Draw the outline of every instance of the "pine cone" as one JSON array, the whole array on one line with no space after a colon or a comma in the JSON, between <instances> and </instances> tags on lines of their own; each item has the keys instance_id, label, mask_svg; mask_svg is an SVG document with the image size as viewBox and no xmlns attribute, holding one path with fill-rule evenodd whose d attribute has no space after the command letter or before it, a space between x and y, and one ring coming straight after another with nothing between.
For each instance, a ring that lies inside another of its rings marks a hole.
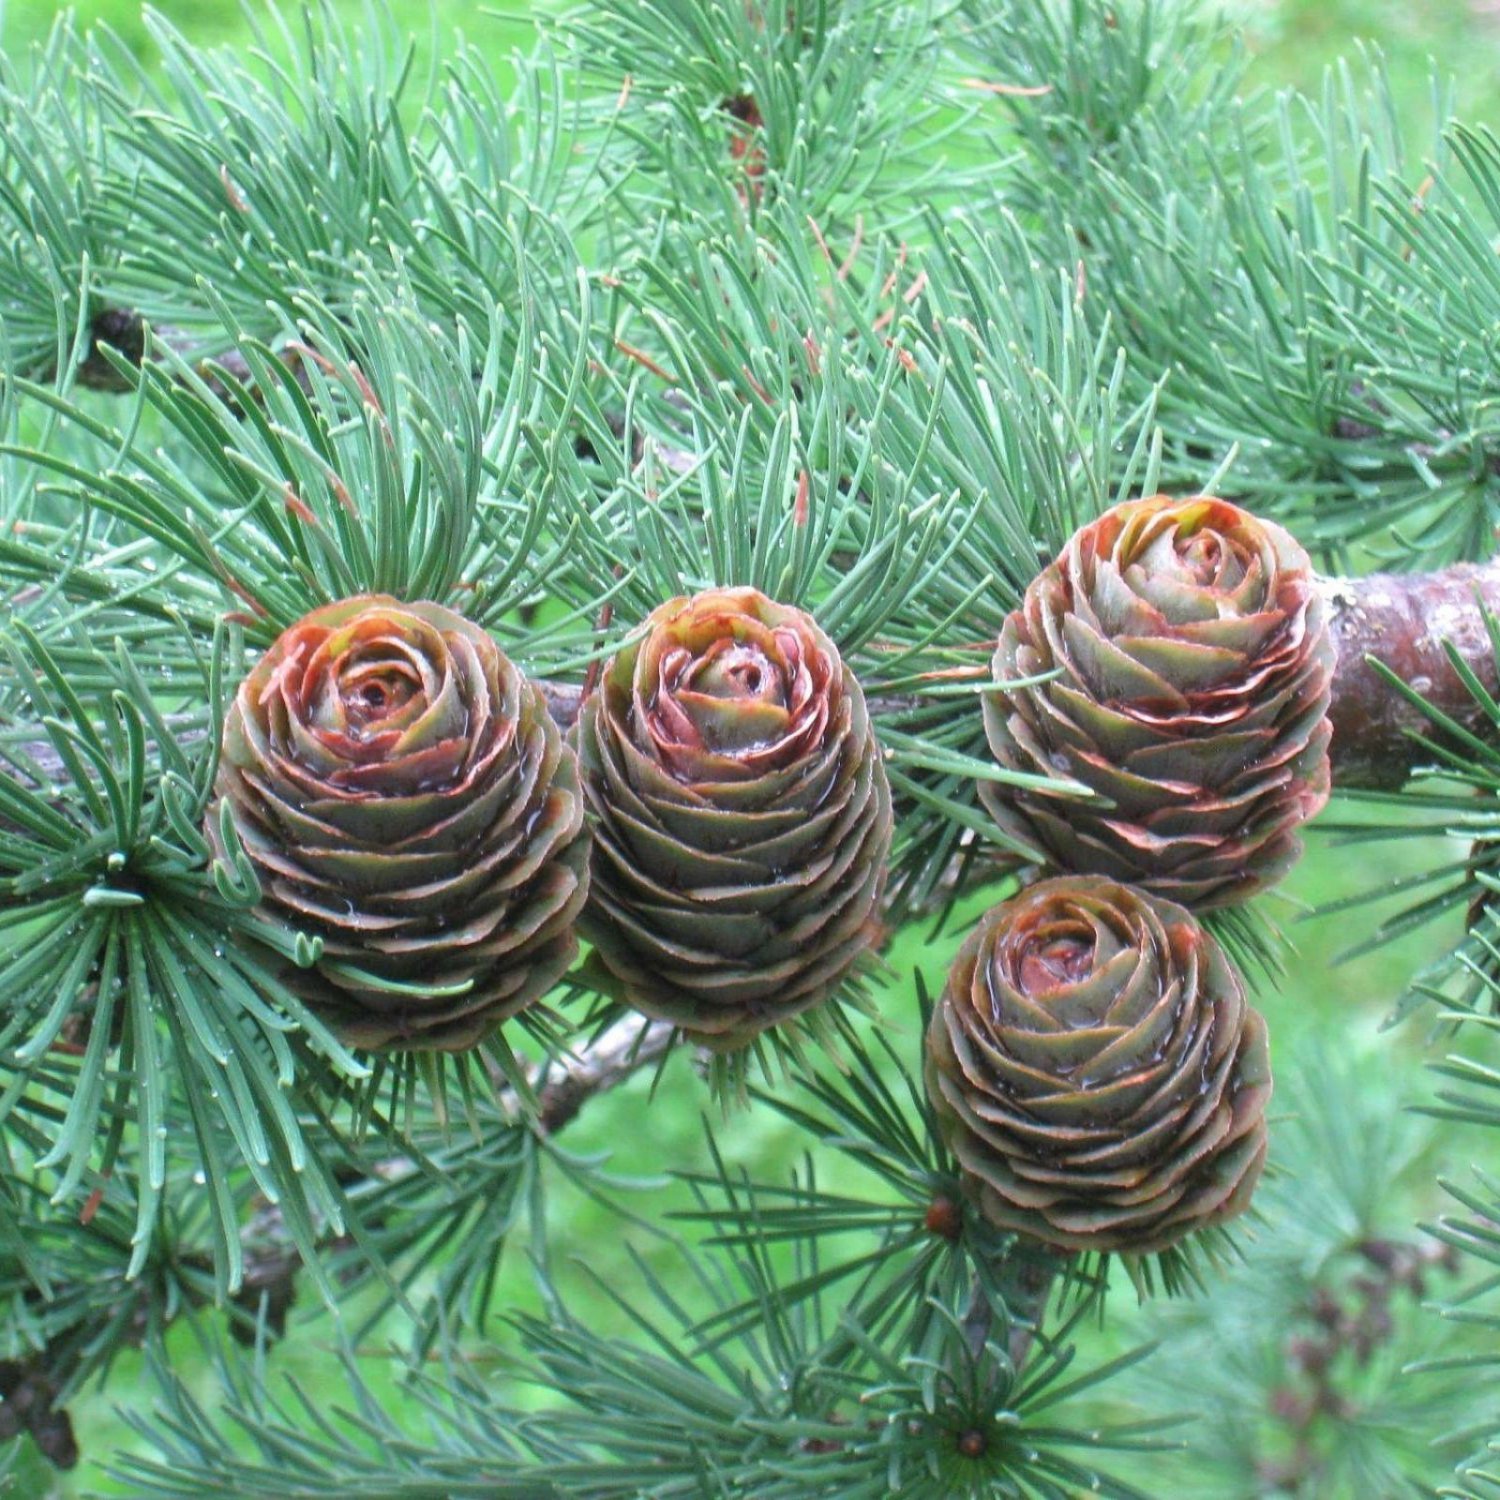
<instances>
[{"instance_id":1,"label":"pine cone","mask_svg":"<svg viewBox=\"0 0 1500 1500\"><path fill-rule=\"evenodd\" d=\"M892 829L889 786L860 687L810 616L746 588L730 588L670 601L652 613L639 637L614 657L582 709L576 732L585 792L595 823L592 894L583 930L636 1007L716 1050L729 1051L825 999L872 941Z\"/></svg>"},{"instance_id":2,"label":"pine cone","mask_svg":"<svg viewBox=\"0 0 1500 1500\"><path fill-rule=\"evenodd\" d=\"M587 851L575 756L562 742L540 696L483 630L442 606L367 595L318 609L284 632L243 683L225 722L217 795L229 801L244 848L262 881L264 915L322 939L322 957L313 970L290 970L286 979L352 1046L452 1050L465 1049L551 988L577 954L574 922L587 894ZM207 820L211 838L218 838L217 805Z\"/></svg>"},{"instance_id":3,"label":"pine cone","mask_svg":"<svg viewBox=\"0 0 1500 1500\"><path fill-rule=\"evenodd\" d=\"M1040 882L988 913L961 948L927 1034L927 1086L942 1130L985 1217L994 1224L1068 1251L1160 1251L1195 1230L1223 1222L1245 1209L1262 1168L1267 1141L1264 1113L1271 1087L1266 1029L1219 946L1183 908L1101 877L1066 877Z\"/></svg>"},{"instance_id":4,"label":"pine cone","mask_svg":"<svg viewBox=\"0 0 1500 1500\"><path fill-rule=\"evenodd\" d=\"M1294 830L1324 806L1330 789L1328 708L1335 654L1308 557L1288 533L1221 500L1205 497L1177 501L1162 496L1121 504L1075 534L1062 555L1038 577L1004 625L992 666L997 684L1058 672L1046 683L992 691L983 708L992 752L1006 769L1086 784L1099 800L1087 801L1037 789L985 784L980 794L1001 827L1063 870L1107 874L1202 908L1239 902L1285 875L1302 851Z\"/></svg>"}]
</instances>

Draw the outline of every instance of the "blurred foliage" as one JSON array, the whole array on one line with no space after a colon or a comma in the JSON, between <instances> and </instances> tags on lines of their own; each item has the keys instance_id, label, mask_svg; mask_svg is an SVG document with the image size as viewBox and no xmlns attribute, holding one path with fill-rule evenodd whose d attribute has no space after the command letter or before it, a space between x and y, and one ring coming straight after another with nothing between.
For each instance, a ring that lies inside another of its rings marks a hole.
<instances>
[{"instance_id":1,"label":"blurred foliage","mask_svg":"<svg viewBox=\"0 0 1500 1500\"><path fill-rule=\"evenodd\" d=\"M1299 921L1299 906L1316 909L1366 886L1369 872L1328 844L1317 844L1274 904L1296 945L1285 978L1256 995L1272 1026L1279 1076L1303 1081L1278 1097L1277 1176L1260 1203L1264 1223L1209 1299L1113 1323L1107 1334L1080 1324L1080 1366L1118 1355L1139 1336L1170 1337L1173 1352L1119 1377L1109 1399L1162 1411L1208 1410L1209 1422L1185 1457L1155 1457L1136 1479L1152 1495L1170 1471L1173 1494L1339 1499L1397 1493L1391 1450L1431 1481L1464 1447L1461 1433L1432 1453L1416 1450L1439 1406L1443 1421L1491 1415L1468 1408L1451 1373L1403 1374L1407 1362L1468 1356L1489 1325L1450 1341L1416 1309L1422 1295L1455 1289L1445 1264L1430 1265L1418 1287L1412 1224L1453 1208L1433 1187L1434 1162L1456 1155L1448 1126L1402 1122L1402 1106L1428 1097L1416 1066L1425 1038L1417 1026L1377 1040L1373 1032L1408 977L1459 936L1459 911L1341 967L1332 960L1350 944L1347 918ZM688 1179L658 1180L664 1163L685 1174L713 1169L690 1059L677 1053L657 1080L644 1076L594 1103L567 1139L568 1153L590 1168L573 1173L560 1158L536 1165L552 1187L531 1239L580 1250L585 1266L554 1265L573 1318L606 1333L627 1331L635 1314L612 1293L643 1267L669 1284L681 1271L680 1249L657 1233L632 1231L596 1193L595 1165L607 1166L615 1194L660 1216L702 1206ZM1248 29L1250 82L1317 88L1325 63L1363 33L1383 45L1398 115L1422 137L1432 129L1427 54L1456 74L1460 113L1488 105L1500 80L1500 21L1477 5L1409 6L1378 0L1286 0L1236 11ZM871 991L895 1045L908 1056L918 1043L913 970L935 991L965 923L994 892L973 897L941 927L913 921L895 939ZM783 1113L759 1104L713 1135L722 1166L765 1183L789 1183L807 1147L806 1132ZM524 1244L506 1249L492 1286L489 1266L431 1260L412 1285L413 1301L448 1278L478 1307L526 1318L549 1310ZM377 1403L400 1405L406 1366L390 1349L430 1335L378 1285L351 1289L345 1314L379 1319L364 1335L359 1370ZM492 57L533 40L530 17L492 16L463 0L393 5L396 21L426 39L460 25ZM89 1387L71 1405L91 1455L140 1445L114 1407L114 1395L143 1381L145 1356L129 1348L114 1358L108 1388ZM317 1391L338 1379L339 1354L327 1315L299 1308L269 1364ZM103 1478L94 1463L61 1480L24 1452L10 1493L39 1500L95 1489L129 1495L131 1481ZM162 0L158 11L195 41L244 45L246 25L226 4ZM210 1392L215 1363L186 1321L167 1335L174 1375L188 1391ZM107 21L152 69L161 59L130 0L86 0L79 15ZM1464 854L1428 835L1382 855L1381 878L1391 884ZM44 35L55 7L15 0L0 8L8 47ZM818 1172L824 1192L868 1192L870 1174L859 1162L837 1156ZM802 325L790 318L776 370L743 371L747 385L794 378ZM769 424L748 443L766 471L793 458L787 439ZM1325 1158L1319 1119L1338 1108L1338 1139L1363 1141L1365 1156ZM949 797L959 776L911 763L908 777L931 798ZM962 491L972 454L937 455L943 495ZM853 310L872 314L887 266L846 292ZM724 247L709 306L723 316L721 290L741 275L733 247ZM910 456L926 441L920 425L884 438L887 456ZM856 377L845 394L871 427L881 408ZM950 605L976 586L959 562L941 586ZM497 330L480 401L494 394L506 332ZM564 660L579 644L541 630L537 652ZM949 848L906 850L907 870L938 866ZM979 411L986 396L978 383L948 399ZM628 357L607 377L635 397ZM1117 420L1112 409L1093 428L1107 447ZM683 1293L690 1326L711 1302ZM1482 1199L1471 1199L1466 1224L1488 1219ZM634 314L626 294L618 306L623 338ZM908 1397L899 1376L890 1381L891 1409ZM707 406L692 416L706 428L724 416ZM1194 1358L1192 1350L1233 1350L1233 1359ZM1333 1333L1344 1341L1331 1355L1317 1342ZM1116 1312L1131 1298L1126 1285L1111 1300ZM649 1196L631 1194L639 1178L650 1177ZM1094 368L1080 371L1080 387L1094 385ZM764 419L752 402L747 429ZM584 529L582 546L606 545Z\"/></svg>"}]
</instances>

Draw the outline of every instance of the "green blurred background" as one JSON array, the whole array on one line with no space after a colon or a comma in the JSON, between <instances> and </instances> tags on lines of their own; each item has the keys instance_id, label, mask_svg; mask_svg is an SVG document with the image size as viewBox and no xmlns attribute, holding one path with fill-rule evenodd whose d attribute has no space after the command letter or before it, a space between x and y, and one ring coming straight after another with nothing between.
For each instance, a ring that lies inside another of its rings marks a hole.
<instances>
[{"instance_id":1,"label":"green blurred background","mask_svg":"<svg viewBox=\"0 0 1500 1500\"><path fill-rule=\"evenodd\" d=\"M1341 1075L1350 1109L1369 1111L1373 1124L1431 1097L1433 1085L1419 1062L1441 1050L1416 1023L1386 1034L1379 1024L1410 975L1454 936L1449 930L1426 929L1370 957L1338 965L1335 957L1373 921L1367 910L1308 920L1305 913L1343 895L1439 861L1442 851L1421 842L1351 853L1314 831L1308 856L1270 908L1294 939L1296 952L1284 982L1257 986L1274 1038L1283 1123L1322 1090L1316 1072L1331 1058L1353 1059ZM1431 137L1433 73L1452 78L1463 118L1494 123L1490 105L1500 81L1500 5L1490 0L1239 0L1229 6L1253 55L1252 84L1317 90L1327 64L1370 40L1384 53L1399 113L1416 143ZM703 1090L679 1057L648 1099L645 1080L594 1103L565 1139L570 1152L608 1153L623 1176L706 1166ZM1469 1146L1451 1126L1414 1125L1404 1140L1397 1172L1389 1150L1349 1169L1374 1179L1371 1214L1397 1233L1441 1209L1437 1172L1464 1173ZM90 1392L72 1407L85 1464L59 1481L39 1465L24 1469L18 1493L30 1500L112 1491L95 1459L137 1442L117 1406L150 1398L138 1358L121 1361L105 1390ZM390 9L428 55L456 27L501 58L533 38L536 16L555 5L481 6L469 0L391 0ZM560 1260L582 1253L605 1283L630 1284L619 1222L579 1195L562 1188L549 1198L549 1238ZM725 1156L763 1178L784 1179L805 1146L789 1125L759 1110L714 1123ZM910 1016L911 970L921 968L935 991L957 941L957 927L944 935L908 928L888 956L892 1010ZM306 1305L274 1361L318 1391L336 1388L331 1324ZM157 12L196 42L244 47L254 35L245 15L224 0L162 0ZM1114 1301L1109 1332L1088 1335L1086 1355L1112 1353L1143 1333L1161 1332L1159 1312L1136 1312L1128 1286ZM45 34L59 10L48 0L0 0L0 45L14 50ZM152 47L136 0L83 0L74 9L84 21L105 23L147 57ZM1155 1460L1135 1472L1150 1495L1217 1495L1205 1472L1201 1488L1182 1468L1154 1469ZM1238 1428L1272 1449L1284 1439L1258 1388L1245 1390ZM206 1398L213 1392L212 1365L187 1328L174 1334L178 1368ZM537 1306L523 1244L508 1250L505 1295L515 1305ZM1259 1241L1273 1244L1281 1233L1275 1214L1297 1200L1298 1161L1287 1162ZM1148 1364L1111 1398L1151 1400L1173 1382ZM653 1219L684 1199L680 1189L658 1184L635 1201ZM1220 1293L1256 1298L1253 1240L1246 1268L1229 1271ZM576 1277L576 1301L613 1325L619 1315ZM378 1373L400 1327L366 1341L367 1364ZM914 1058L916 1032L898 1025L897 1046ZM670 1252L646 1239L640 1248L667 1264ZM356 19L361 0L346 0L337 7ZM1278 1377L1274 1367L1258 1377L1272 1391Z\"/></svg>"}]
</instances>

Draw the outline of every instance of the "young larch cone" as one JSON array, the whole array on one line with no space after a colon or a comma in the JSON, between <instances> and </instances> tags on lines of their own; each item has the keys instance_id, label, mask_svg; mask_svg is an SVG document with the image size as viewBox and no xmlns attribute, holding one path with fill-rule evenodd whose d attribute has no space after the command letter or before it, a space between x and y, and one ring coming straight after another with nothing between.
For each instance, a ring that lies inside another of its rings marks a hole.
<instances>
[{"instance_id":1,"label":"young larch cone","mask_svg":"<svg viewBox=\"0 0 1500 1500\"><path fill-rule=\"evenodd\" d=\"M932 1017L927 1040L927 1087L944 1137L954 1152L980 1211L991 1223L1063 1250L1142 1253L1163 1250L1191 1232L1226 1221L1246 1208L1263 1166L1267 1142L1264 1113L1271 1090L1267 1032L1222 950L1186 909L1100 877L1064 877L1040 882L988 913L962 946Z\"/></svg>"},{"instance_id":2,"label":"young larch cone","mask_svg":"<svg viewBox=\"0 0 1500 1500\"><path fill-rule=\"evenodd\" d=\"M638 636L612 659L581 711L575 734L594 833L593 882L582 928L635 1007L715 1050L729 1052L826 999L872 942L892 832L891 802L884 767L861 689L810 615L747 588L724 588L672 600L654 611Z\"/></svg>"},{"instance_id":3,"label":"young larch cone","mask_svg":"<svg viewBox=\"0 0 1500 1500\"><path fill-rule=\"evenodd\" d=\"M1033 776L1082 783L1096 795L1089 800L1037 788L986 783L980 794L1001 827L1061 870L1105 874L1200 908L1241 902L1284 875L1301 853L1296 829L1326 803L1330 789L1328 708L1336 654L1307 554L1285 531L1220 499L1155 497L1121 504L1076 533L1060 557L1036 579L1004 625L991 667L997 685L983 704L988 741L1001 766ZM1029 686L1008 684L1055 673Z\"/></svg>"},{"instance_id":4,"label":"young larch cone","mask_svg":"<svg viewBox=\"0 0 1500 1500\"><path fill-rule=\"evenodd\" d=\"M225 721L217 794L230 805L241 842L262 883L262 915L321 939L321 956L311 970L288 969L286 979L352 1046L464 1050L551 988L577 954L574 922L587 894L587 845L576 763L538 693L481 628L440 605L364 595L315 610L282 634L242 684ZM218 804L208 818L210 837L218 839Z\"/></svg>"}]
</instances>

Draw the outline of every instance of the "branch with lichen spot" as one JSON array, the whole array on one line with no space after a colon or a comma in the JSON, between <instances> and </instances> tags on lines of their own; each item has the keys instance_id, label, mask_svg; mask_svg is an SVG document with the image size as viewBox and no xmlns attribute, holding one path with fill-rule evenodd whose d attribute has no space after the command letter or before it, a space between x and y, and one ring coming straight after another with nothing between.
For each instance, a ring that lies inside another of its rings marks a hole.
<instances>
[{"instance_id":1,"label":"branch with lichen spot","mask_svg":"<svg viewBox=\"0 0 1500 1500\"><path fill-rule=\"evenodd\" d=\"M1470 692L1449 656L1449 647L1492 696L1498 689L1495 652L1485 620L1486 611L1500 616L1500 559L1478 564L1461 563L1434 572L1319 579L1338 656L1331 703L1333 777L1336 788L1398 789L1417 767L1432 760L1431 754L1412 734L1438 738L1431 721L1371 664L1374 659L1465 730L1482 732L1487 722L1483 709Z\"/></svg>"}]
</instances>

